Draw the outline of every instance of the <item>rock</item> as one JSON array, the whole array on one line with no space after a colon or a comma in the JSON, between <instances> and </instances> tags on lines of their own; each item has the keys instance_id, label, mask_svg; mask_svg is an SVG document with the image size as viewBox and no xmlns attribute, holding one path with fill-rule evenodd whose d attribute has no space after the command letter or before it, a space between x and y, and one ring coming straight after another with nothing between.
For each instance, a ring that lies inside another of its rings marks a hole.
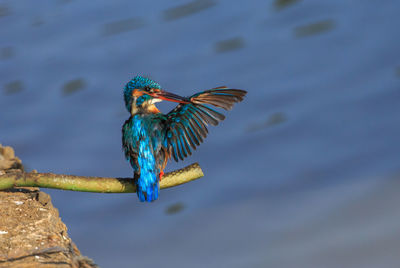
<instances>
[{"instance_id":1,"label":"rock","mask_svg":"<svg viewBox=\"0 0 400 268\"><path fill-rule=\"evenodd\" d=\"M92 260L81 255L79 251L68 235L67 228L60 218L58 210L52 205L50 196L36 188L25 187L23 188L16 188L4 191L0 191L0 267L19 267L23 268L34 267L97 267ZM6 172L12 169L22 169L22 162L15 156L12 147L0 147L0 171Z\"/></svg>"},{"instance_id":2,"label":"rock","mask_svg":"<svg viewBox=\"0 0 400 268\"><path fill-rule=\"evenodd\" d=\"M15 155L14 151L11 147L7 146L3 147L0 143L0 170L6 171L13 169L18 169L23 170L23 166L21 160L17 157L15 157Z\"/></svg>"}]
</instances>

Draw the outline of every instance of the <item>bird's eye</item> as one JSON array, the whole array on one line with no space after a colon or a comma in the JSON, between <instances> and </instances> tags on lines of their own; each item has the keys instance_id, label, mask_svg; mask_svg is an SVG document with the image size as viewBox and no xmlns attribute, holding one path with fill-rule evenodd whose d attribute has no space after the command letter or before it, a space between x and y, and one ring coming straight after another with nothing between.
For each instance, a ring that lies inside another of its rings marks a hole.
<instances>
[{"instance_id":1,"label":"bird's eye","mask_svg":"<svg viewBox=\"0 0 400 268\"><path fill-rule=\"evenodd\" d=\"M151 92L151 88L148 86L146 86L142 89L147 92Z\"/></svg>"}]
</instances>

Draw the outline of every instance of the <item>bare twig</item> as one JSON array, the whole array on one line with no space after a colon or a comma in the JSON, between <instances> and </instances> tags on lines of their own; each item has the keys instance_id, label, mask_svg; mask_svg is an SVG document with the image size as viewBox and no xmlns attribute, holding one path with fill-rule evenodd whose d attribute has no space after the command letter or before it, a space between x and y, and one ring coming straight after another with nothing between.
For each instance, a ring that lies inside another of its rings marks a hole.
<instances>
[{"instance_id":1,"label":"bare twig","mask_svg":"<svg viewBox=\"0 0 400 268\"><path fill-rule=\"evenodd\" d=\"M49 188L67 190L88 192L107 193L129 193L136 192L136 188L133 182L132 178L117 178L95 177L88 177L47 173L41 173L31 172L27 173L19 171L15 171L0 175L0 190L16 187L34 187ZM197 162L184 168L165 174L160 183L160 188L163 189L179 185L199 178L205 176Z\"/></svg>"}]
</instances>

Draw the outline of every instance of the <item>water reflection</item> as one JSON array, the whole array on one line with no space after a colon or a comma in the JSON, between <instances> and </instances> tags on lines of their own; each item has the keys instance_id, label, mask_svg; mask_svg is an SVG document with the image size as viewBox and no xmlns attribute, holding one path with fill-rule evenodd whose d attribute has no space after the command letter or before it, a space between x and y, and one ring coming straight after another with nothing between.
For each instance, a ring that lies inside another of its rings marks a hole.
<instances>
[{"instance_id":1,"label":"water reflection","mask_svg":"<svg viewBox=\"0 0 400 268\"><path fill-rule=\"evenodd\" d=\"M234 38L233 38L217 42L215 45L215 49L217 53L221 53L231 51L240 49L244 47L245 45L244 39L241 37L236 37Z\"/></svg>"},{"instance_id":2,"label":"water reflection","mask_svg":"<svg viewBox=\"0 0 400 268\"><path fill-rule=\"evenodd\" d=\"M335 27L335 23L332 19L328 19L326 20L315 22L310 24L297 27L294 29L294 33L297 38L305 37L324 33L333 30Z\"/></svg>"},{"instance_id":3,"label":"water reflection","mask_svg":"<svg viewBox=\"0 0 400 268\"><path fill-rule=\"evenodd\" d=\"M11 13L9 7L4 4L0 5L0 17L4 17L10 15Z\"/></svg>"},{"instance_id":4,"label":"water reflection","mask_svg":"<svg viewBox=\"0 0 400 268\"><path fill-rule=\"evenodd\" d=\"M31 24L32 26L37 27L42 26L44 24L44 20L40 17L36 17L32 20Z\"/></svg>"},{"instance_id":5,"label":"water reflection","mask_svg":"<svg viewBox=\"0 0 400 268\"><path fill-rule=\"evenodd\" d=\"M197 13L212 7L216 5L216 2L212 0L197 0L190 3L171 8L164 11L164 16L163 16L166 21L176 20L177 19Z\"/></svg>"},{"instance_id":6,"label":"water reflection","mask_svg":"<svg viewBox=\"0 0 400 268\"><path fill-rule=\"evenodd\" d=\"M299 0L275 0L274 2L274 6L277 10L281 10L288 7L292 6L292 5L297 3L301 1Z\"/></svg>"},{"instance_id":7,"label":"water reflection","mask_svg":"<svg viewBox=\"0 0 400 268\"><path fill-rule=\"evenodd\" d=\"M272 126L280 124L288 120L285 114L281 112L278 112L273 114L263 122L254 123L248 126L247 131L250 132L258 131Z\"/></svg>"},{"instance_id":8,"label":"water reflection","mask_svg":"<svg viewBox=\"0 0 400 268\"><path fill-rule=\"evenodd\" d=\"M4 85L4 93L7 95L15 94L20 92L24 89L23 82L19 80L15 80L17 81L13 81Z\"/></svg>"},{"instance_id":9,"label":"water reflection","mask_svg":"<svg viewBox=\"0 0 400 268\"><path fill-rule=\"evenodd\" d=\"M10 47L4 47L0 49L0 59L2 60L6 60L11 58L14 57L15 53L14 48L9 46Z\"/></svg>"},{"instance_id":10,"label":"water reflection","mask_svg":"<svg viewBox=\"0 0 400 268\"><path fill-rule=\"evenodd\" d=\"M135 30L141 28L145 25L144 21L140 18L128 18L130 19L125 19L109 23L103 25L102 34L105 36L113 35L129 31Z\"/></svg>"},{"instance_id":11,"label":"water reflection","mask_svg":"<svg viewBox=\"0 0 400 268\"><path fill-rule=\"evenodd\" d=\"M183 202L179 202L177 203L176 203L167 207L165 211L166 214L169 215L175 214L181 212L184 208L185 206Z\"/></svg>"},{"instance_id":12,"label":"water reflection","mask_svg":"<svg viewBox=\"0 0 400 268\"><path fill-rule=\"evenodd\" d=\"M63 95L69 95L78 91L83 90L86 85L86 83L84 79L82 78L78 78L65 83L62 89Z\"/></svg>"}]
</instances>

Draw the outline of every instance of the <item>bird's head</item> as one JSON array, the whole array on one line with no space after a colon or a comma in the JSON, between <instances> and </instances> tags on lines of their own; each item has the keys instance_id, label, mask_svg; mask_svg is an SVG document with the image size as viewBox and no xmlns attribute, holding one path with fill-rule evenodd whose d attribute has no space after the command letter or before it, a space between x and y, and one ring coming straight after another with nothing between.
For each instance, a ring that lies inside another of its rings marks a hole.
<instances>
[{"instance_id":1,"label":"bird's head","mask_svg":"<svg viewBox=\"0 0 400 268\"><path fill-rule=\"evenodd\" d=\"M154 104L163 100L181 103L188 103L191 101L186 98L162 90L160 85L151 79L140 76L136 76L130 81L126 85L124 89L124 96L125 104L127 109L132 115L142 111L143 112L154 111L154 109L158 111Z\"/></svg>"}]
</instances>

